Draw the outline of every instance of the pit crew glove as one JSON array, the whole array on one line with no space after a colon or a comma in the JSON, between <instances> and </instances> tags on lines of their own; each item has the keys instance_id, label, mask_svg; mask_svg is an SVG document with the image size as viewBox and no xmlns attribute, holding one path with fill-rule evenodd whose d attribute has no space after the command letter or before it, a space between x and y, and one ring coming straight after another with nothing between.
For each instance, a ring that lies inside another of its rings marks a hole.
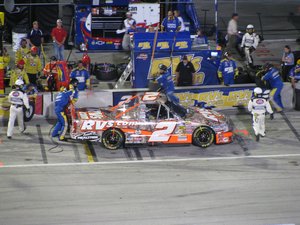
<instances>
[{"instance_id":1,"label":"pit crew glove","mask_svg":"<svg viewBox=\"0 0 300 225\"><path fill-rule=\"evenodd\" d=\"M270 120L273 120L274 118L274 114L272 114L274 113L270 114Z\"/></svg>"}]
</instances>

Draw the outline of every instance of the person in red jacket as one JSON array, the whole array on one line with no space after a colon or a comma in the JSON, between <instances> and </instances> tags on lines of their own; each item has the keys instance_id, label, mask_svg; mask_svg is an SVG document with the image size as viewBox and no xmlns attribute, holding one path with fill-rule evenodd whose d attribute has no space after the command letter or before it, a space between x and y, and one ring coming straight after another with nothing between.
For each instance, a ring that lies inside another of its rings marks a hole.
<instances>
[{"instance_id":1,"label":"person in red jacket","mask_svg":"<svg viewBox=\"0 0 300 225\"><path fill-rule=\"evenodd\" d=\"M62 20L60 19L57 20L57 25L56 27L52 29L51 35L53 40L55 55L58 60L64 60L64 44L66 40L67 36L67 32L66 31L62 26Z\"/></svg>"}]
</instances>

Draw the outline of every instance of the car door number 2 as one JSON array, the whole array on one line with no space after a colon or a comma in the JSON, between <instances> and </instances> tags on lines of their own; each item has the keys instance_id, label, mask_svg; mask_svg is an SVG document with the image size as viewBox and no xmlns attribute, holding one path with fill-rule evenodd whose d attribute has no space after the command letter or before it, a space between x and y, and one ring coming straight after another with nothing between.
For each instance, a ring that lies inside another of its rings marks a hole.
<instances>
[{"instance_id":1,"label":"car door number 2","mask_svg":"<svg viewBox=\"0 0 300 225\"><path fill-rule=\"evenodd\" d=\"M150 137L148 141L149 142L165 142L169 141L170 138L172 133L173 133L176 127L177 123L178 122L160 122L155 126L155 130Z\"/></svg>"}]
</instances>

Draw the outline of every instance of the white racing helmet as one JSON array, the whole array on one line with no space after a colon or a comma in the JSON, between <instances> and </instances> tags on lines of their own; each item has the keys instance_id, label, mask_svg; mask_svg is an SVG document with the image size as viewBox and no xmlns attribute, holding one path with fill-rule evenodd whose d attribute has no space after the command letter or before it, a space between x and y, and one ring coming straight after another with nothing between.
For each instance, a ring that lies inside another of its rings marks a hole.
<instances>
[{"instance_id":1,"label":"white racing helmet","mask_svg":"<svg viewBox=\"0 0 300 225\"><path fill-rule=\"evenodd\" d=\"M256 87L253 91L254 96L256 97L261 96L263 92L261 88L260 87Z\"/></svg>"},{"instance_id":2,"label":"white racing helmet","mask_svg":"<svg viewBox=\"0 0 300 225\"><path fill-rule=\"evenodd\" d=\"M24 85L24 84L23 80L19 79L17 80L16 80L15 84L16 86L20 86Z\"/></svg>"},{"instance_id":3,"label":"white racing helmet","mask_svg":"<svg viewBox=\"0 0 300 225\"><path fill-rule=\"evenodd\" d=\"M252 24L248 24L246 28L247 29L254 29L254 26Z\"/></svg>"}]
</instances>

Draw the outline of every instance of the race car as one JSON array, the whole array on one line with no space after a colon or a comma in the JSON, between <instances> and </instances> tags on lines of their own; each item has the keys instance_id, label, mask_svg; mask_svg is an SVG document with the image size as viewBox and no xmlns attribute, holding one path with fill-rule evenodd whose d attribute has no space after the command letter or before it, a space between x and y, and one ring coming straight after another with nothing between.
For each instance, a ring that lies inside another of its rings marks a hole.
<instances>
[{"instance_id":1,"label":"race car","mask_svg":"<svg viewBox=\"0 0 300 225\"><path fill-rule=\"evenodd\" d=\"M106 108L81 108L79 109L71 108L71 122L70 135L72 139L94 141L103 143L104 147L110 150L115 150L124 147L125 144L150 144L154 143L173 144L193 144L205 148L213 144L223 144L232 142L232 133L229 121L226 116L214 110L195 107L184 108L167 100L167 98L164 94L157 92L147 92L129 97L115 106Z\"/></svg>"}]
</instances>

